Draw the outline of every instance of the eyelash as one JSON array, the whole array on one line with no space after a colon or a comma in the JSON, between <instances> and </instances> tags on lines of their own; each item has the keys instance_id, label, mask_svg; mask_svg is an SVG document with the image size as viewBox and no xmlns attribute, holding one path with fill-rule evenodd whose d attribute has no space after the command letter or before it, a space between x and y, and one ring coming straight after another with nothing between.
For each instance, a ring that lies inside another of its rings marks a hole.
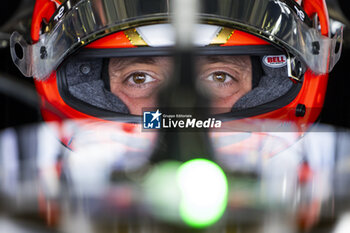
<instances>
[{"instance_id":1,"label":"eyelash","mask_svg":"<svg viewBox=\"0 0 350 233\"><path fill-rule=\"evenodd\" d=\"M127 76L124 82L129 86L139 88L144 88L150 84L151 83L157 80L154 78L149 74L145 72L134 72ZM147 82L145 83L138 83L140 84L135 83L133 79L133 75L144 75L146 79ZM149 80L150 79L152 80Z\"/></svg>"},{"instance_id":2,"label":"eyelash","mask_svg":"<svg viewBox=\"0 0 350 233\"><path fill-rule=\"evenodd\" d=\"M227 87L232 85L235 80L236 82L236 78L235 77L231 75L226 72L222 71L216 71L211 73L205 78L204 79L204 80L209 81L215 83L213 84L219 87ZM213 75L218 74L221 73L225 75L227 77L231 79L228 81L225 80L223 83L216 82L213 78ZM211 80L209 79L211 76Z\"/></svg>"},{"instance_id":3,"label":"eyelash","mask_svg":"<svg viewBox=\"0 0 350 233\"><path fill-rule=\"evenodd\" d=\"M133 72L127 76L124 82L129 86L137 88L145 88L153 82L155 82L157 79L154 78L149 74L145 72ZM217 86L220 87L226 87L231 86L236 79L231 75L226 72L220 71L216 71L211 73L210 74L205 76L204 80L212 82ZM213 79L213 75L218 74L221 73L225 75L227 79L228 78L231 80L226 81L226 80L222 83L217 82L214 80ZM133 79L133 75L144 75L146 80L144 81L147 83L135 83ZM211 76L211 80L210 78Z\"/></svg>"}]
</instances>

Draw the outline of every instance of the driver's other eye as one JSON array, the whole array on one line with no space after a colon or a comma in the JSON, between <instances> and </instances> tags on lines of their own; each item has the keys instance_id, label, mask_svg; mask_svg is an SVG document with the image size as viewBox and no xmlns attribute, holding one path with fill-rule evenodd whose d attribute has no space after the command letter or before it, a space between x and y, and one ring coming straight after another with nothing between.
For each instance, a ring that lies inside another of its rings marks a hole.
<instances>
[{"instance_id":1,"label":"driver's other eye","mask_svg":"<svg viewBox=\"0 0 350 233\"><path fill-rule=\"evenodd\" d=\"M233 79L231 76L224 72L217 72L213 73L207 77L207 80L216 82L225 83L226 83Z\"/></svg>"},{"instance_id":2,"label":"driver's other eye","mask_svg":"<svg viewBox=\"0 0 350 233\"><path fill-rule=\"evenodd\" d=\"M149 75L145 73L141 72L136 72L128 76L126 80L132 84L145 84L151 82L156 80Z\"/></svg>"}]
</instances>

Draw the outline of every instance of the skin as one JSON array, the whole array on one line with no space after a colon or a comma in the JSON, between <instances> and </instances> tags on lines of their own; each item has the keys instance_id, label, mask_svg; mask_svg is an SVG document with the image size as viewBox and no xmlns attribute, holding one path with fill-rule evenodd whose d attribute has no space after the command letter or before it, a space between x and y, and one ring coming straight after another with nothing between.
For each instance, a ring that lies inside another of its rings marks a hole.
<instances>
[{"instance_id":1,"label":"skin","mask_svg":"<svg viewBox=\"0 0 350 233\"><path fill-rule=\"evenodd\" d=\"M109 64L108 73L109 71L111 92L118 96L126 105L129 109L131 114L142 115L142 107L152 107L156 106L157 92L165 84L172 72L172 62L170 58L166 57L154 57L150 58L111 58ZM212 56L199 58L198 65L198 84L201 88L205 88L212 100L212 107L219 109L231 109L235 102L252 89L252 68L249 56ZM217 110L216 113L226 112L224 110Z\"/></svg>"}]
</instances>

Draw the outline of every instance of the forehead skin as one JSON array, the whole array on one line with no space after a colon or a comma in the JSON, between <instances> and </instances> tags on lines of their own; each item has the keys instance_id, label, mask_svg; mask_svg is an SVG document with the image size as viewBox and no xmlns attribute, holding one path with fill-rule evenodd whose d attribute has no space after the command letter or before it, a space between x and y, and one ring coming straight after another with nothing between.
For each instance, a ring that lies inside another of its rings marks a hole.
<instances>
[{"instance_id":1,"label":"forehead skin","mask_svg":"<svg viewBox=\"0 0 350 233\"><path fill-rule=\"evenodd\" d=\"M225 66L229 66L233 68L242 73L247 73L251 72L251 64L250 57L248 56L230 56L225 55L221 56L210 56L200 57L198 63L199 70L201 70L205 69L207 65L214 64L220 64Z\"/></svg>"},{"instance_id":2,"label":"forehead skin","mask_svg":"<svg viewBox=\"0 0 350 233\"><path fill-rule=\"evenodd\" d=\"M142 64L155 65L162 69L169 68L165 70L169 71L173 66L172 59L168 57L131 57L129 58L111 58L109 65L109 71L112 75L117 72L134 64ZM198 65L199 69L204 68L206 64L222 63L233 66L239 69L244 72L250 72L251 68L249 56L207 56L198 58Z\"/></svg>"},{"instance_id":3,"label":"forehead skin","mask_svg":"<svg viewBox=\"0 0 350 233\"><path fill-rule=\"evenodd\" d=\"M247 66L247 61L249 58L249 56L233 56L224 55L220 56L201 56L199 60L199 64L214 63L226 63L244 68L249 69L249 66Z\"/></svg>"},{"instance_id":4,"label":"forehead skin","mask_svg":"<svg viewBox=\"0 0 350 233\"><path fill-rule=\"evenodd\" d=\"M153 67L159 67L159 69L165 69L166 71L171 68L171 62L170 58L166 57L129 57L125 58L111 58L109 63L109 67L110 77L112 77L121 70L128 68L136 64L141 64L150 65Z\"/></svg>"}]
</instances>

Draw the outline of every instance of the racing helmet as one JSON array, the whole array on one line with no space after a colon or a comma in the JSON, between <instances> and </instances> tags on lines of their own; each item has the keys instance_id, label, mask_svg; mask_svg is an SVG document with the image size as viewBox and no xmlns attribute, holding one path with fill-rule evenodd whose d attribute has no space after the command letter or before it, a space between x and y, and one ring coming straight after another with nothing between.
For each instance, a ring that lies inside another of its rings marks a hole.
<instances>
[{"instance_id":1,"label":"racing helmet","mask_svg":"<svg viewBox=\"0 0 350 233\"><path fill-rule=\"evenodd\" d=\"M33 76L37 90L41 98L42 114L45 121L61 121L65 119L87 119L104 121L109 117L118 122L134 123L138 121L141 107L154 107L153 102L138 102L136 111L130 107L134 101L157 95L156 89L152 89L147 95L135 94L135 84L139 90L157 80L146 72L124 72L124 80L114 85L111 76L125 68L141 63L146 66L154 63L161 67L168 67L167 74L171 73L171 60L162 58L171 58L176 36L171 20L172 16L172 7L169 1L115 0L69 0L65 1L53 0L37 0L34 9L30 44L17 32L13 33L11 40L11 54L14 62L25 76ZM198 21L193 30L193 43L199 60L206 58L212 63L222 58L241 61L236 67L250 68L248 88L232 102L224 106L228 110L219 112L227 119L274 119L286 122L297 122L300 126L315 122L320 114L326 91L328 75L340 57L342 33L330 38L327 8L324 0L305 0L301 1L287 0L210 0L202 1L198 16ZM227 87L233 76L221 70L207 75L206 79ZM198 70L201 70L201 62L197 62Z\"/></svg>"},{"instance_id":2,"label":"racing helmet","mask_svg":"<svg viewBox=\"0 0 350 233\"><path fill-rule=\"evenodd\" d=\"M139 155L141 151L151 153L143 139L152 139L149 134L132 133L135 123L139 123L142 107L156 107L155 98L162 87L146 90L160 80L157 75L161 73L164 81L172 72L172 59L176 36L172 22L172 7L169 0L36 0L31 27L31 44L16 32L11 37L11 54L14 62L25 76L33 76L41 101L41 111L45 121L61 122L67 119L83 119L93 123L113 120L113 127L91 124L79 135L75 132L59 135L63 144L78 153L69 158L77 158L77 163L85 160L90 149L87 132L95 131L92 136L95 141L97 135L105 147L109 147L113 155L125 154L114 161L114 166L139 167L146 159ZM321 111L326 91L328 75L340 57L342 33L330 39L327 8L324 0L202 0L198 20L193 31L193 45L196 49L198 79L197 92L210 92L213 108L220 107L219 115L229 123L243 119L248 126L265 119L273 119L305 126L316 121ZM212 134L218 160L234 168L247 166L249 171L252 156L225 156L234 154L260 156L255 152L260 148L260 155L274 155L293 143L297 137L288 135L279 143L263 134ZM242 71L248 78L242 89L233 89ZM46 216L55 216L47 205L42 205ZM126 149L115 145L115 138L126 145ZM142 64L142 71L131 69ZM226 98L236 92L241 93L233 98ZM104 131L107 135L99 135L96 131ZM114 82L119 76L123 77L122 81ZM150 96L150 101L142 102ZM228 96L221 95L228 92Z\"/></svg>"}]
</instances>

